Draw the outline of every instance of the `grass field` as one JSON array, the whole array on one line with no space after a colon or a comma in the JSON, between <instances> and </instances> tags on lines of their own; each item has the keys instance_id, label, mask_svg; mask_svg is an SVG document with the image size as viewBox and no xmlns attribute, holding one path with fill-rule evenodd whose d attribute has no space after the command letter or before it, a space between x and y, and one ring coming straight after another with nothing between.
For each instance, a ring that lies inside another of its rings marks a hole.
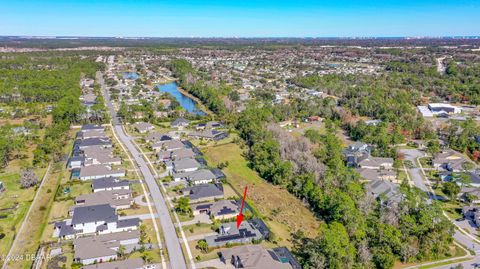
<instances>
[{"instance_id":1,"label":"grass field","mask_svg":"<svg viewBox=\"0 0 480 269\"><path fill-rule=\"evenodd\" d=\"M286 190L267 182L258 176L258 174L247 166L247 162L242 155L242 149L235 143L228 144L201 149L210 165L216 165L228 161L229 165L223 169L228 181L237 193L242 193L245 186L249 187L247 200L257 209L273 232L276 236L276 240L279 244L290 246L291 234L301 229L306 235L315 236L320 222L308 208L298 199Z\"/></svg>"}]
</instances>

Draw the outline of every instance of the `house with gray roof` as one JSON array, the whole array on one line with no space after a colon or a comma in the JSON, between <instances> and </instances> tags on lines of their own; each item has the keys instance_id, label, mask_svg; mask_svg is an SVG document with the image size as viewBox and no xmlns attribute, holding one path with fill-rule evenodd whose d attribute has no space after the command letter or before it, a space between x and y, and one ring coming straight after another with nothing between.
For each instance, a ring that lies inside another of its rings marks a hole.
<instances>
[{"instance_id":1,"label":"house with gray roof","mask_svg":"<svg viewBox=\"0 0 480 269\"><path fill-rule=\"evenodd\" d=\"M274 249L268 250L260 245L245 245L224 249L219 253L220 259L227 267L232 266L236 268L263 269L267 268L284 269L301 269L301 267L288 250L280 249L276 250ZM290 254L289 256L286 252Z\"/></svg>"},{"instance_id":2,"label":"house with gray roof","mask_svg":"<svg viewBox=\"0 0 480 269\"><path fill-rule=\"evenodd\" d=\"M81 167L78 172L74 170L72 172L72 179L89 180L102 178L109 177L123 177L126 175L125 170L121 169L113 169L108 166L104 165L91 165L89 166Z\"/></svg>"},{"instance_id":3,"label":"house with gray roof","mask_svg":"<svg viewBox=\"0 0 480 269\"><path fill-rule=\"evenodd\" d=\"M107 138L105 131L102 129L92 129L94 130L79 131L77 134L77 139L82 139L99 138Z\"/></svg>"},{"instance_id":4,"label":"house with gray roof","mask_svg":"<svg viewBox=\"0 0 480 269\"><path fill-rule=\"evenodd\" d=\"M89 147L83 150L84 162L84 166L95 165L101 164L104 165L120 165L122 160L118 157L114 157L112 148L94 147Z\"/></svg>"},{"instance_id":5,"label":"house with gray roof","mask_svg":"<svg viewBox=\"0 0 480 269\"><path fill-rule=\"evenodd\" d=\"M100 131L104 131L104 127L100 125L92 124L84 124L83 126L82 124L81 131L84 132L94 130Z\"/></svg>"},{"instance_id":6,"label":"house with gray roof","mask_svg":"<svg viewBox=\"0 0 480 269\"><path fill-rule=\"evenodd\" d=\"M193 158L197 155L196 154L192 149L186 148L183 148L175 150L171 151L167 151L165 150L157 152L157 157L159 161L176 160L178 160L186 158Z\"/></svg>"},{"instance_id":7,"label":"house with gray roof","mask_svg":"<svg viewBox=\"0 0 480 269\"><path fill-rule=\"evenodd\" d=\"M384 203L388 205L389 204L394 202L398 203L403 199L403 195L401 194L399 186L391 182L387 181L380 180L376 180L371 182L366 185L367 195L371 195L376 199L380 199Z\"/></svg>"},{"instance_id":8,"label":"house with gray roof","mask_svg":"<svg viewBox=\"0 0 480 269\"><path fill-rule=\"evenodd\" d=\"M95 192L107 191L116 190L130 190L130 182L127 180L121 180L117 178L113 177L109 177L107 178L103 178L93 179L92 182L92 191Z\"/></svg>"},{"instance_id":9,"label":"house with gray roof","mask_svg":"<svg viewBox=\"0 0 480 269\"><path fill-rule=\"evenodd\" d=\"M241 244L252 243L252 241L259 241L263 239L263 234L248 220L244 220L241 224L237 230L236 222L223 223L220 227L217 235L207 236L205 239L209 247L220 247L224 246L228 244Z\"/></svg>"},{"instance_id":10,"label":"house with gray roof","mask_svg":"<svg viewBox=\"0 0 480 269\"><path fill-rule=\"evenodd\" d=\"M198 170L201 166L202 165L193 158L184 158L182 159L173 161L172 163L172 167L173 167L171 172L176 173L190 172Z\"/></svg>"},{"instance_id":11,"label":"house with gray roof","mask_svg":"<svg viewBox=\"0 0 480 269\"><path fill-rule=\"evenodd\" d=\"M111 140L108 138L90 138L86 139L76 140L74 144L74 149L79 150L83 150L90 147L97 147L110 148L113 146Z\"/></svg>"},{"instance_id":12,"label":"house with gray roof","mask_svg":"<svg viewBox=\"0 0 480 269\"><path fill-rule=\"evenodd\" d=\"M219 122L215 121L209 121L205 123L200 123L195 126L196 130L201 130L221 128L223 127L223 124Z\"/></svg>"},{"instance_id":13,"label":"house with gray roof","mask_svg":"<svg viewBox=\"0 0 480 269\"><path fill-rule=\"evenodd\" d=\"M393 162L394 162L393 158L389 158L377 157L369 156L365 158L363 158L357 162L357 166L360 168L373 169L378 169L376 170L383 169L391 169L393 166Z\"/></svg>"},{"instance_id":14,"label":"house with gray roof","mask_svg":"<svg viewBox=\"0 0 480 269\"><path fill-rule=\"evenodd\" d=\"M190 121L183 118L177 118L171 123L171 127L179 129L183 129L183 128L188 126L190 122Z\"/></svg>"},{"instance_id":15,"label":"house with gray roof","mask_svg":"<svg viewBox=\"0 0 480 269\"><path fill-rule=\"evenodd\" d=\"M371 181L382 180L395 181L396 179L396 173L394 170L374 169L360 168L356 168L358 169L354 169L360 174L360 176L366 180Z\"/></svg>"},{"instance_id":16,"label":"house with gray roof","mask_svg":"<svg viewBox=\"0 0 480 269\"><path fill-rule=\"evenodd\" d=\"M189 197L191 203L194 203L206 201L211 201L215 199L220 199L224 198L223 186L219 183L214 184L205 184L197 185L189 187L182 189L183 195Z\"/></svg>"},{"instance_id":17,"label":"house with gray roof","mask_svg":"<svg viewBox=\"0 0 480 269\"><path fill-rule=\"evenodd\" d=\"M159 141L153 144L151 147L155 152L164 151L172 151L181 149L185 148L185 146L181 141L177 140L167 140L163 141Z\"/></svg>"},{"instance_id":18,"label":"house with gray roof","mask_svg":"<svg viewBox=\"0 0 480 269\"><path fill-rule=\"evenodd\" d=\"M158 132L151 132L144 138L145 140L145 142L150 143L165 141L172 140L172 137L168 136L169 135L162 134Z\"/></svg>"},{"instance_id":19,"label":"house with gray roof","mask_svg":"<svg viewBox=\"0 0 480 269\"><path fill-rule=\"evenodd\" d=\"M193 211L193 215L206 214L215 219L223 220L235 218L239 213L240 206L238 202L234 200L220 200L209 203L197 204L192 206Z\"/></svg>"},{"instance_id":20,"label":"house with gray roof","mask_svg":"<svg viewBox=\"0 0 480 269\"><path fill-rule=\"evenodd\" d=\"M133 124L134 129L140 133L143 134L155 129L154 125L153 125L149 123L143 122L138 122Z\"/></svg>"},{"instance_id":21,"label":"house with gray roof","mask_svg":"<svg viewBox=\"0 0 480 269\"><path fill-rule=\"evenodd\" d=\"M216 180L216 176L208 169L202 169L188 172L174 173L173 176L174 181L178 182L184 180L194 185L205 184L210 183Z\"/></svg>"},{"instance_id":22,"label":"house with gray roof","mask_svg":"<svg viewBox=\"0 0 480 269\"><path fill-rule=\"evenodd\" d=\"M118 216L116 213L115 208L108 204L103 204L99 205L76 207L73 211L72 218L55 223L54 233L54 237L58 237L64 239L71 239L81 235L86 235L103 234L126 231L137 229L140 223L140 219L136 218L119 220Z\"/></svg>"},{"instance_id":23,"label":"house with gray roof","mask_svg":"<svg viewBox=\"0 0 480 269\"><path fill-rule=\"evenodd\" d=\"M347 166L352 167L358 167L358 163L362 160L369 157L370 155L371 149L369 145L365 143L358 141L356 141L343 150L343 153Z\"/></svg>"},{"instance_id":24,"label":"house with gray roof","mask_svg":"<svg viewBox=\"0 0 480 269\"><path fill-rule=\"evenodd\" d=\"M125 252L129 253L135 249L141 247L138 245L139 241L140 233L137 229L132 231L127 231L107 234L82 237L73 240L74 252L74 262L83 264L84 265L107 262L118 259L117 253L121 245L125 248Z\"/></svg>"},{"instance_id":25,"label":"house with gray roof","mask_svg":"<svg viewBox=\"0 0 480 269\"><path fill-rule=\"evenodd\" d=\"M434 167L438 170L444 170L452 172L460 172L464 170L463 168L463 164L467 162L473 163L462 154L453 150L445 150L435 156L435 157L432 162L433 162Z\"/></svg>"},{"instance_id":26,"label":"house with gray roof","mask_svg":"<svg viewBox=\"0 0 480 269\"><path fill-rule=\"evenodd\" d=\"M207 129L209 130L196 131L189 133L189 137L197 139L205 139L214 141L218 141L224 139L228 137L228 132L220 131L212 129Z\"/></svg>"}]
</instances>

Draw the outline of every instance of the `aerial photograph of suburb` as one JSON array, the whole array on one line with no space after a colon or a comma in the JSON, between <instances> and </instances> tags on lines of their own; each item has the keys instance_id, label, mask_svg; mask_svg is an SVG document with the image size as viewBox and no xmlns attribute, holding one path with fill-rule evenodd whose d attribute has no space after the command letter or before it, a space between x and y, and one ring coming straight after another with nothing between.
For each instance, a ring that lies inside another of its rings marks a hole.
<instances>
[{"instance_id":1,"label":"aerial photograph of suburb","mask_svg":"<svg viewBox=\"0 0 480 269\"><path fill-rule=\"evenodd\" d=\"M480 269L480 0L240 0L115 0L0 0L0 269L430 269Z\"/></svg>"}]
</instances>

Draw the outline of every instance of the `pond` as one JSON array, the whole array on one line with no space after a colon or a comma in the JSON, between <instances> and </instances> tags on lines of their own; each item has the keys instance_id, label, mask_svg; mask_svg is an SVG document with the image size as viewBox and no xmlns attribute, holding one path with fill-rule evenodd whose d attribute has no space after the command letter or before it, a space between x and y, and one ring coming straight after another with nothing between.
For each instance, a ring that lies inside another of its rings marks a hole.
<instances>
[{"instance_id":1,"label":"pond","mask_svg":"<svg viewBox=\"0 0 480 269\"><path fill-rule=\"evenodd\" d=\"M124 72L123 74L123 78L126 79L137 80L135 79L139 78L139 75L137 73L133 72Z\"/></svg>"},{"instance_id":2,"label":"pond","mask_svg":"<svg viewBox=\"0 0 480 269\"><path fill-rule=\"evenodd\" d=\"M198 108L196 101L180 92L178 88L178 86L176 82L166 84L157 86L160 92L163 92L171 94L187 112L188 112L195 115L205 115L205 113Z\"/></svg>"}]
</instances>

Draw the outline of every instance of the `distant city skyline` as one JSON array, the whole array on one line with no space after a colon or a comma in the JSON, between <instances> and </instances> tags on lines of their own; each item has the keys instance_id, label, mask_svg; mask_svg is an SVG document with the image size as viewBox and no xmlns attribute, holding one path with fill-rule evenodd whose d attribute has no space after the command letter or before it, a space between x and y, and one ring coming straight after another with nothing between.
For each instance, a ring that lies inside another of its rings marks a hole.
<instances>
[{"instance_id":1,"label":"distant city skyline","mask_svg":"<svg viewBox=\"0 0 480 269\"><path fill-rule=\"evenodd\" d=\"M274 0L216 1L183 1L179 3L172 1L116 1L108 0L100 1L82 0L60 1L44 0L8 1L2 4L2 16L0 16L0 36L55 36L150 37L407 37L480 36L480 1L464 0L455 1L439 0L415 0L360 1L343 0L335 1L294 1Z\"/></svg>"}]
</instances>

